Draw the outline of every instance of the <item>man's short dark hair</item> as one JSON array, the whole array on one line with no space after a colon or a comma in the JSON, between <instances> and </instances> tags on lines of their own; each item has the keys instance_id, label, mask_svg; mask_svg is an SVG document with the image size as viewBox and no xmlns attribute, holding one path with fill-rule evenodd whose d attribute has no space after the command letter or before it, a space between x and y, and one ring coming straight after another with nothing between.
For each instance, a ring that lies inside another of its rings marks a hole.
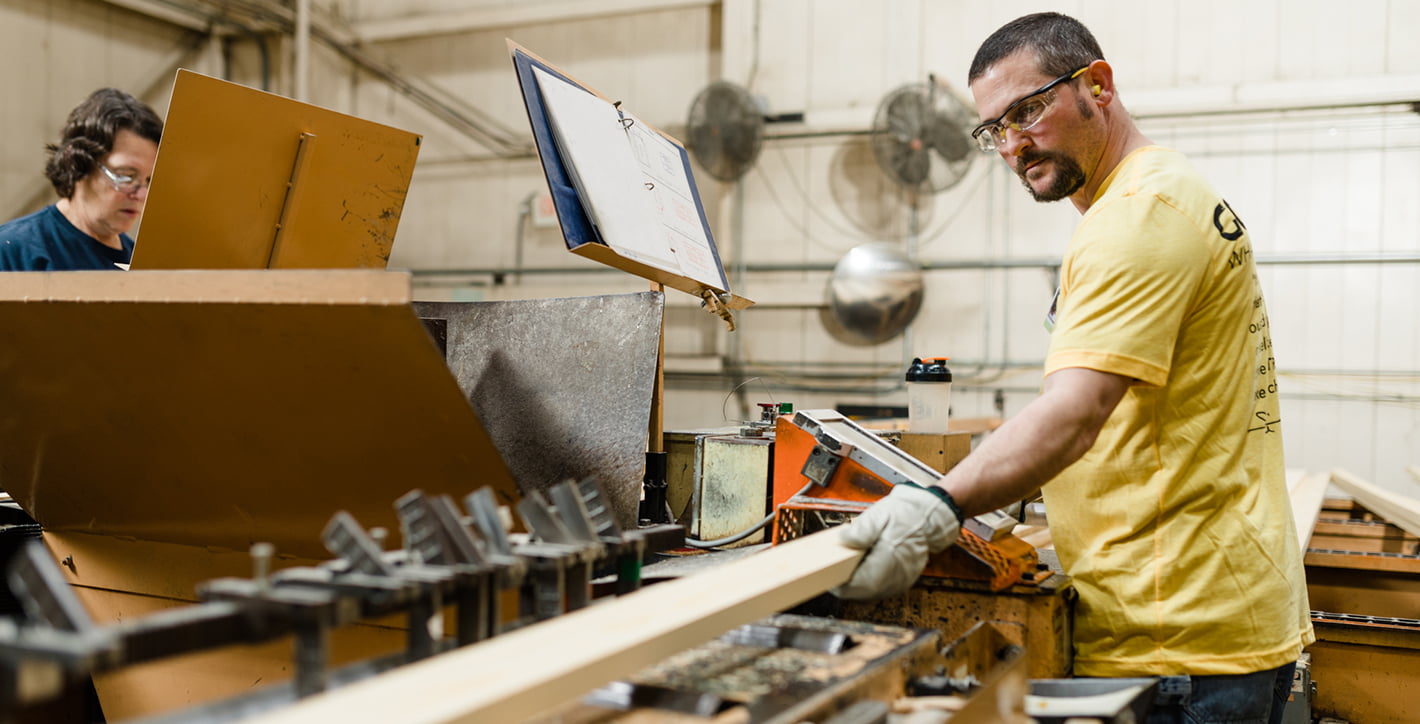
<instances>
[{"instance_id":1,"label":"man's short dark hair","mask_svg":"<svg viewBox=\"0 0 1420 724\"><path fill-rule=\"evenodd\" d=\"M71 111L61 134L59 142L45 145L49 156L45 169L45 174L61 198L71 198L77 182L97 169L101 159L112 151L115 137L120 130L128 130L157 144L161 138L164 123L149 106L123 91L111 88L104 88L96 91Z\"/></svg>"},{"instance_id":2,"label":"man's short dark hair","mask_svg":"<svg viewBox=\"0 0 1420 724\"><path fill-rule=\"evenodd\" d=\"M971 64L968 77L968 85L973 83L995 64L1023 49L1034 50L1038 67L1043 75L1053 77L1069 73L1095 60L1104 58L1103 52L1092 34L1083 24L1071 17L1054 12L1042 12L1021 17L1003 26L986 39L979 48Z\"/></svg>"}]
</instances>

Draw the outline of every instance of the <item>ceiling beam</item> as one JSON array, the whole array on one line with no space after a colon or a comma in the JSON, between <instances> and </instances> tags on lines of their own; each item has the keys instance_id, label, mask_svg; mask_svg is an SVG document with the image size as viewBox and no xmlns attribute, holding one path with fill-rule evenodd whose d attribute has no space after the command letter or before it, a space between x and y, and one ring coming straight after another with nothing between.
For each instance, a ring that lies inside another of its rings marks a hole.
<instances>
[{"instance_id":1,"label":"ceiling beam","mask_svg":"<svg viewBox=\"0 0 1420 724\"><path fill-rule=\"evenodd\" d=\"M593 3L582 0L556 0L547 2L502 4L453 12L431 13L358 21L353 24L356 40L364 42L383 42L435 35L486 30L530 24L579 20L664 10L715 6L721 0L599 0Z\"/></svg>"},{"instance_id":2,"label":"ceiling beam","mask_svg":"<svg viewBox=\"0 0 1420 724\"><path fill-rule=\"evenodd\" d=\"M208 13L196 7L158 0L104 0L109 4L127 9L143 15L191 30L208 31L210 24L206 17Z\"/></svg>"},{"instance_id":3,"label":"ceiling beam","mask_svg":"<svg viewBox=\"0 0 1420 724\"><path fill-rule=\"evenodd\" d=\"M1129 111L1138 118L1154 118L1332 109L1414 103L1420 100L1420 74L1390 74L1386 75L1292 81L1257 82L1183 88L1123 90L1122 95Z\"/></svg>"}]
</instances>

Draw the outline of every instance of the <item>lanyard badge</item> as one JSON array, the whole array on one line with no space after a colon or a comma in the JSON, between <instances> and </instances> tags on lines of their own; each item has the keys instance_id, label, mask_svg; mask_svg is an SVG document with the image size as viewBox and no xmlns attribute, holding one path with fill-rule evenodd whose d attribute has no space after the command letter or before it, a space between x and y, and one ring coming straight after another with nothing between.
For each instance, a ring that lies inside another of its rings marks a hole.
<instances>
[{"instance_id":1,"label":"lanyard badge","mask_svg":"<svg viewBox=\"0 0 1420 724\"><path fill-rule=\"evenodd\" d=\"M1043 321L1043 325L1047 332L1053 332L1056 323L1058 306L1061 292L1060 286L1056 288L1052 301Z\"/></svg>"}]
</instances>

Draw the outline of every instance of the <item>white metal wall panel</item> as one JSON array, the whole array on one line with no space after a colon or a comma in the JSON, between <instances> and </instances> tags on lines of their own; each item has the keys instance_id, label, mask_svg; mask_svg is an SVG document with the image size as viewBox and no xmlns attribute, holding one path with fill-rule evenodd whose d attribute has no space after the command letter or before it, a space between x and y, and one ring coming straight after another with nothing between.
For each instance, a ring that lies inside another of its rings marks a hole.
<instances>
[{"instance_id":1,"label":"white metal wall panel","mask_svg":"<svg viewBox=\"0 0 1420 724\"><path fill-rule=\"evenodd\" d=\"M401 36L365 44L375 57L491 115L526 142L527 125L503 39L510 36L667 131L680 136L692 98L712 79L748 84L774 113L803 111L808 124L770 126L768 131L865 129L885 93L934 72L968 98L966 69L981 39L1019 13L1052 8L1078 16L1095 31L1114 67L1124 106L1139 113L1163 105L1212 109L1267 91L1283 105L1306 105L1356 87L1406 86L1420 73L1420 52L1409 36L1420 23L1420 2L1354 0L1341 10L1326 0L1076 0L1008 5L950 0L723 0L719 3L631 0L576 4L562 0L338 0L334 4L355 32ZM827 273L806 270L751 274L741 292L768 302L741 315L741 332L732 339L690 299L671 298L666 351L675 364L714 368L707 352L739 355L766 373L746 399L774 398L818 408L849 402L901 404L906 396L882 370L904 366L909 354L947 354L962 361L954 402L959 416L994 414L994 387L1004 388L1008 414L1026 404L1039 384L1039 370L1002 370L999 363L1039 361L1047 345L1040 321L1053 286L1045 269L929 271L923 318L904 339L865 349L836 343L819 325L817 311L788 307L819 302ZM1278 115L1141 118L1146 133L1189 154L1247 222L1258 258L1348 254L1420 255L1420 116L1310 110ZM1403 467L1420 453L1420 265L1264 266L1259 271L1268 299L1283 388L1289 465L1314 469L1343 467L1407 493ZM536 159L490 159L493 152L326 49L313 55L313 101L426 135L391 265L419 269L572 268L596 266L565 252L557 229L518 228L521 205L545 184ZM767 141L754 168L737 186L698 178L724 258L756 264L831 265L856 243L885 239L908 244L910 199L879 172L862 135ZM0 120L0 204L11 210L42 187L42 149L71 106L96 86L144 83L183 36L177 28L97 0L0 0L0 57L12 74ZM920 200L917 249L925 262L1058 258L1079 217L1068 204L1037 205L999 159L983 157L959 186ZM528 275L518 283L429 293L508 297L632 290L645 284L613 274ZM671 387L666 415L671 428L719 424L728 391ZM807 364L828 361L862 373L817 391L792 391ZM252 44L236 39L232 58L244 83L255 77ZM289 42L271 44L277 90L287 87Z\"/></svg>"}]
</instances>

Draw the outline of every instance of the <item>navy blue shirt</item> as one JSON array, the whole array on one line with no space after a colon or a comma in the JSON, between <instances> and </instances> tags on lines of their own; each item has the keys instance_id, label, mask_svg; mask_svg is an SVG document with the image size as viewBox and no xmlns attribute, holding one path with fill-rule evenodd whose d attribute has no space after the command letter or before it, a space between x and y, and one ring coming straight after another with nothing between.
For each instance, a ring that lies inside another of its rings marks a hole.
<instances>
[{"instance_id":1,"label":"navy blue shirt","mask_svg":"<svg viewBox=\"0 0 1420 724\"><path fill-rule=\"evenodd\" d=\"M116 270L119 263L126 264L130 262L134 245L133 239L126 235L119 235L123 249L112 249L77 228L52 204L39 211L0 225L0 271Z\"/></svg>"}]
</instances>

